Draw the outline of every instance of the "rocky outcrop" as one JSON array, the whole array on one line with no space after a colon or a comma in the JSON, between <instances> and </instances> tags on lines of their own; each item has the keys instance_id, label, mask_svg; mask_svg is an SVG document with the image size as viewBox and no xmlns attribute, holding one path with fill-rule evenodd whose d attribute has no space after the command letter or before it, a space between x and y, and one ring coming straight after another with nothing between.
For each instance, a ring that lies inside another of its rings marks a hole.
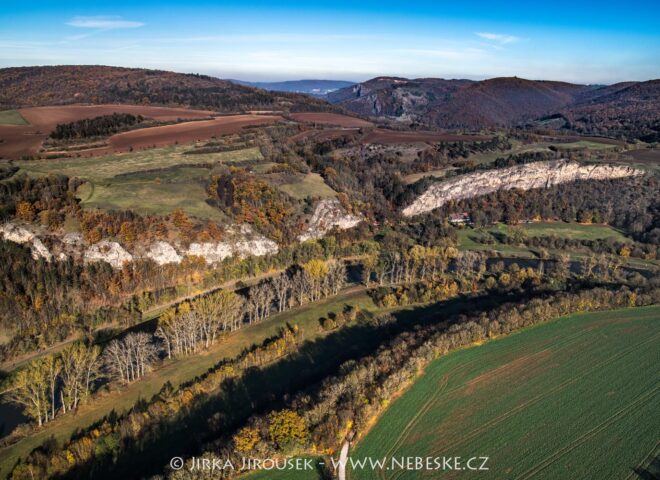
<instances>
[{"instance_id":1,"label":"rocky outcrop","mask_svg":"<svg viewBox=\"0 0 660 480\"><path fill-rule=\"evenodd\" d=\"M352 228L363 220L359 217L348 213L337 199L321 200L316 207L305 232L299 236L299 241L303 242L307 240L321 238L329 231L333 228L344 229Z\"/></svg>"},{"instance_id":2,"label":"rocky outcrop","mask_svg":"<svg viewBox=\"0 0 660 480\"><path fill-rule=\"evenodd\" d=\"M21 226L9 223L0 226L0 236L5 240L20 244L26 244L29 246L33 259L43 258L50 262L53 257L52 254L40 239L36 235L35 233Z\"/></svg>"},{"instance_id":3,"label":"rocky outcrop","mask_svg":"<svg viewBox=\"0 0 660 480\"><path fill-rule=\"evenodd\" d=\"M148 246L143 256L152 260L159 265L163 265L171 263L181 263L182 258L172 245L164 241L158 241Z\"/></svg>"},{"instance_id":4,"label":"rocky outcrop","mask_svg":"<svg viewBox=\"0 0 660 480\"><path fill-rule=\"evenodd\" d=\"M164 241L157 241L146 246L138 247L131 253L116 241L102 241L89 246L79 233L70 233L59 235L40 231L38 227L30 225L22 226L11 223L0 225L0 238L29 246L34 259L44 258L49 261L54 258L61 262L71 258L75 261L87 263L105 261L115 268L121 268L124 263L140 259L149 259L160 265L180 263L186 255L201 256L209 264L217 263L231 256L243 258L250 256L260 256L278 253L278 247L276 243L253 231L249 225L232 226L228 228L222 241L212 242L192 243L187 249ZM50 246L50 250L42 240Z\"/></svg>"},{"instance_id":5,"label":"rocky outcrop","mask_svg":"<svg viewBox=\"0 0 660 480\"><path fill-rule=\"evenodd\" d=\"M230 227L226 232L226 237L223 241L217 242L192 243L185 254L203 257L207 263L211 264L219 262L229 257L234 256L242 258L249 256L262 256L270 254L274 254L278 252L278 247L275 242L253 231L249 225L246 224L238 226Z\"/></svg>"},{"instance_id":6,"label":"rocky outcrop","mask_svg":"<svg viewBox=\"0 0 660 480\"><path fill-rule=\"evenodd\" d=\"M620 178L641 175L642 171L629 167L613 165L595 164L586 165L571 161L563 160L556 160L533 163L495 170L491 170L459 176L445 181L433 184L409 206L403 209L402 214L408 217L428 212L443 205L452 200L461 200L491 193L500 190L518 189L525 190L540 188L547 188L551 186L581 180L600 180Z\"/></svg>"},{"instance_id":7,"label":"rocky outcrop","mask_svg":"<svg viewBox=\"0 0 660 480\"><path fill-rule=\"evenodd\" d=\"M121 268L124 263L133 261L133 256L122 247L119 243L110 241L102 241L90 246L84 253L84 260L86 263L93 262L104 261L110 264L114 268Z\"/></svg>"}]
</instances>

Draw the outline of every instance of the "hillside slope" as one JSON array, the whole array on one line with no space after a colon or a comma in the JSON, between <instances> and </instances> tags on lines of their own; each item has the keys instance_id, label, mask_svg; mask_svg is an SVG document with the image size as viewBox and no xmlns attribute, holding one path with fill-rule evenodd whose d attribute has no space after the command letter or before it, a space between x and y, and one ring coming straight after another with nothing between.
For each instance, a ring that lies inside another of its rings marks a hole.
<instances>
[{"instance_id":1,"label":"hillside slope","mask_svg":"<svg viewBox=\"0 0 660 480\"><path fill-rule=\"evenodd\" d=\"M626 82L600 88L585 95L581 95L575 103L564 110L564 114L570 123L571 128L579 132L597 135L613 135L639 139L649 142L655 142L660 141L660 80L652 80L644 82Z\"/></svg>"},{"instance_id":2,"label":"hillside slope","mask_svg":"<svg viewBox=\"0 0 660 480\"><path fill-rule=\"evenodd\" d=\"M48 105L61 105L75 103L117 103L148 104L184 106L224 111L234 111L258 109L313 110L339 110L323 101L293 93L275 93L207 76L154 70L100 66L45 66L0 69L0 109Z\"/></svg>"},{"instance_id":3,"label":"hillside slope","mask_svg":"<svg viewBox=\"0 0 660 480\"><path fill-rule=\"evenodd\" d=\"M650 141L657 139L660 128L660 80L641 82L629 82L599 87L550 81L532 81L515 77L497 78L481 81L433 79L410 79L390 77L380 77L328 94L329 101L362 115L384 117L400 121L418 122L430 126L445 128L464 128L473 129L527 125L553 129L568 129L574 132L644 139Z\"/></svg>"}]
</instances>

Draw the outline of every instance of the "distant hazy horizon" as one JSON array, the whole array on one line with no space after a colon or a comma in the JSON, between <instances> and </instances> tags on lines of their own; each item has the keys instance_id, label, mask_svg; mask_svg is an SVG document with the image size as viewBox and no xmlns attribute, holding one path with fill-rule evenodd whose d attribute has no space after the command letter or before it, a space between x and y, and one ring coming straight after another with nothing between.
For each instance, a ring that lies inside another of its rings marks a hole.
<instances>
[{"instance_id":1,"label":"distant hazy horizon","mask_svg":"<svg viewBox=\"0 0 660 480\"><path fill-rule=\"evenodd\" d=\"M660 5L637 0L622 6L595 2L493 2L473 2L464 5L423 2L403 6L398 2L336 2L320 5L297 1L275 2L254 1L249 3L190 1L144 1L137 4L120 0L108 4L81 2L20 2L9 0L0 13L0 67L73 64L95 64L162 69L250 81L276 81L306 79L362 81L379 76L485 79L506 76L590 84L609 84L624 81L660 78L660 32L657 27Z\"/></svg>"}]
</instances>

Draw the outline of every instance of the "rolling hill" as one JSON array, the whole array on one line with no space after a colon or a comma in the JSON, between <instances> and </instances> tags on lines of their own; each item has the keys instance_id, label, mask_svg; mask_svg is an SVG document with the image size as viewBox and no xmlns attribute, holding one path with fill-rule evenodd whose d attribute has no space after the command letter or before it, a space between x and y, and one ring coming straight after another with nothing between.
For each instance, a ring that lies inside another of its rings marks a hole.
<instances>
[{"instance_id":1,"label":"rolling hill","mask_svg":"<svg viewBox=\"0 0 660 480\"><path fill-rule=\"evenodd\" d=\"M651 140L658 137L660 102L660 80L641 82L628 82L607 86L578 85L563 82L527 80L515 77L504 77L478 81L425 78L412 80L394 77L380 77L328 94L329 101L362 115L383 117L400 121L415 122L435 127L478 129L526 125L555 129L569 129L575 132Z\"/></svg>"},{"instance_id":2,"label":"rolling hill","mask_svg":"<svg viewBox=\"0 0 660 480\"><path fill-rule=\"evenodd\" d=\"M294 93L274 93L248 86L238 85L229 81L202 75L143 69L85 65L81 66L48 66L9 68L0 69L0 110L20 107L85 103L101 104L108 103L150 104L172 106L183 106L233 112L244 110L274 109L281 110L327 110L334 111L338 110L325 102L308 96Z\"/></svg>"}]
</instances>

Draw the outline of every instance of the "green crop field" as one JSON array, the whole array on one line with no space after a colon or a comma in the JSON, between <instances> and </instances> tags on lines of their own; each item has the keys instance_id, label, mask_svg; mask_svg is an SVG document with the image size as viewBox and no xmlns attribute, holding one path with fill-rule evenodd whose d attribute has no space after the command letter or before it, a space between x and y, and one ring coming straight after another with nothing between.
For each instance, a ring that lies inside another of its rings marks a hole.
<instances>
[{"instance_id":1,"label":"green crop field","mask_svg":"<svg viewBox=\"0 0 660 480\"><path fill-rule=\"evenodd\" d=\"M303 199L310 197L333 198L336 194L336 192L326 184L321 176L316 173L309 173L301 177L290 183L287 183L277 186L283 191L294 198Z\"/></svg>"},{"instance_id":2,"label":"green crop field","mask_svg":"<svg viewBox=\"0 0 660 480\"><path fill-rule=\"evenodd\" d=\"M28 125L28 123L18 111L14 110L6 110L4 111L0 111L0 125Z\"/></svg>"},{"instance_id":3,"label":"green crop field","mask_svg":"<svg viewBox=\"0 0 660 480\"><path fill-rule=\"evenodd\" d=\"M452 353L433 362L414 385L390 406L367 435L358 442L350 453L352 459L393 457L488 457L488 471L462 471L436 472L424 471L353 469L349 474L350 480L373 479L459 478L492 479L635 478L634 469L644 470L657 454L660 417L657 411L660 376L656 365L660 356L660 306L570 316L474 347ZM653 478L642 474L638 478Z\"/></svg>"}]
</instances>

